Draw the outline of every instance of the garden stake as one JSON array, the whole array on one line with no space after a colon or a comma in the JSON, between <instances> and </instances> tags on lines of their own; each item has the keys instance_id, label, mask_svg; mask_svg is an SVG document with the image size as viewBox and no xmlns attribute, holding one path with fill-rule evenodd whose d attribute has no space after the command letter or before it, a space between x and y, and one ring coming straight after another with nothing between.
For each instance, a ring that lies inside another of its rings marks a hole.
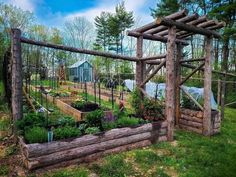
<instances>
[{"instance_id":1,"label":"garden stake","mask_svg":"<svg viewBox=\"0 0 236 177\"><path fill-rule=\"evenodd\" d=\"M101 93L100 80L98 80L98 84L99 94L99 105L101 105Z\"/></svg>"},{"instance_id":2,"label":"garden stake","mask_svg":"<svg viewBox=\"0 0 236 177\"><path fill-rule=\"evenodd\" d=\"M94 90L95 102L96 104L96 78L94 81Z\"/></svg>"},{"instance_id":3,"label":"garden stake","mask_svg":"<svg viewBox=\"0 0 236 177\"><path fill-rule=\"evenodd\" d=\"M112 103L112 109L114 109L114 94L113 96L114 92L114 81L112 81L111 84L111 89Z\"/></svg>"},{"instance_id":4,"label":"garden stake","mask_svg":"<svg viewBox=\"0 0 236 177\"><path fill-rule=\"evenodd\" d=\"M87 83L85 78L85 97L86 103L88 101L87 88Z\"/></svg>"}]
</instances>

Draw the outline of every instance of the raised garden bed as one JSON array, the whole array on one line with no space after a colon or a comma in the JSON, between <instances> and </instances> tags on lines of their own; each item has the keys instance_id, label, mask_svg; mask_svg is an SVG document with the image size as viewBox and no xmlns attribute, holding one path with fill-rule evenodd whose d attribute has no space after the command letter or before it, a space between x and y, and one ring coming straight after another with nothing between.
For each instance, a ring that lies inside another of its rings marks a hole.
<instances>
[{"instance_id":1,"label":"raised garden bed","mask_svg":"<svg viewBox=\"0 0 236 177\"><path fill-rule=\"evenodd\" d=\"M203 112L201 111L197 111L189 109L186 109L182 108L180 113L181 115L179 121L179 127L183 129L195 132L201 134L203 133ZM221 121L220 117L220 113L217 111L212 111L211 118L211 136L220 132Z\"/></svg>"},{"instance_id":2,"label":"raised garden bed","mask_svg":"<svg viewBox=\"0 0 236 177\"><path fill-rule=\"evenodd\" d=\"M54 103L62 112L71 116L75 118L76 121L79 121L84 120L85 117L89 112L80 111L72 107L70 104L73 100L73 98L56 98L49 95L47 95L47 97L48 101ZM105 114L109 114L113 112L111 111L104 111ZM46 99L46 95L43 94L43 95Z\"/></svg>"},{"instance_id":3,"label":"raised garden bed","mask_svg":"<svg viewBox=\"0 0 236 177\"><path fill-rule=\"evenodd\" d=\"M73 138L59 141L55 141L48 143L44 143L26 144L23 138L20 137L19 140L20 147L24 161L25 167L30 170L33 170L44 167L47 168L52 168L85 162L89 162L106 155L136 148L144 147L154 143L167 140L167 121L160 121L158 122L148 123L137 127L129 128L131 127L113 129L96 135L85 135L78 138Z\"/></svg>"}]
</instances>

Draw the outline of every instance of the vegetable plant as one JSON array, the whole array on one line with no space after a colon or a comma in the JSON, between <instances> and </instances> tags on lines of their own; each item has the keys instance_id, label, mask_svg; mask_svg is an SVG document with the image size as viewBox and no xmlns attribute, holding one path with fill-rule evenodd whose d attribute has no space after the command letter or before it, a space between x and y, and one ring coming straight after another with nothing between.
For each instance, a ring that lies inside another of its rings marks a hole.
<instances>
[{"instance_id":1,"label":"vegetable plant","mask_svg":"<svg viewBox=\"0 0 236 177\"><path fill-rule=\"evenodd\" d=\"M101 110L95 110L97 111L93 111L87 114L86 119L86 123L87 123L89 127L97 127L102 128L102 120L104 117L104 112Z\"/></svg>"},{"instance_id":2,"label":"vegetable plant","mask_svg":"<svg viewBox=\"0 0 236 177\"><path fill-rule=\"evenodd\" d=\"M124 116L126 117L122 117L117 120L117 125L121 127L125 127L138 125L139 123L139 119L138 118L130 117L132 118L128 117Z\"/></svg>"},{"instance_id":3,"label":"vegetable plant","mask_svg":"<svg viewBox=\"0 0 236 177\"><path fill-rule=\"evenodd\" d=\"M54 134L54 138L57 140L68 138L72 137L76 137L81 135L81 131L78 128L69 126L68 125L66 126L57 128L53 130Z\"/></svg>"},{"instance_id":4,"label":"vegetable plant","mask_svg":"<svg viewBox=\"0 0 236 177\"><path fill-rule=\"evenodd\" d=\"M31 143L40 143L47 142L47 130L45 128L36 126L31 128L27 130L26 130L25 134L24 138L25 137L26 142Z\"/></svg>"},{"instance_id":5,"label":"vegetable plant","mask_svg":"<svg viewBox=\"0 0 236 177\"><path fill-rule=\"evenodd\" d=\"M100 129L97 127L88 127L85 131L86 134L95 134L100 132Z\"/></svg>"}]
</instances>

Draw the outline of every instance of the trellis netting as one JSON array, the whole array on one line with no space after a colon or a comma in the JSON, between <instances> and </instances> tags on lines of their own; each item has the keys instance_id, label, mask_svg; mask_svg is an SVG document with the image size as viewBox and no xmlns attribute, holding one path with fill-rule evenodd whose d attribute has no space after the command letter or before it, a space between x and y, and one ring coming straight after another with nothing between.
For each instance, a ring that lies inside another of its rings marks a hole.
<instances>
[{"instance_id":1,"label":"trellis netting","mask_svg":"<svg viewBox=\"0 0 236 177\"><path fill-rule=\"evenodd\" d=\"M155 96L159 99L161 100L165 98L165 83L159 83L159 84L149 81L150 82L146 83L146 91L149 96L155 98ZM183 89L187 92L194 98L198 101L199 101L204 98L203 91L204 93L204 88L191 87L183 86ZM131 92L135 88L135 84L136 85L134 80L125 80L125 85ZM211 90L211 107L213 110L217 110L217 104L214 98L213 93ZM182 96L182 93L181 94Z\"/></svg>"}]
</instances>

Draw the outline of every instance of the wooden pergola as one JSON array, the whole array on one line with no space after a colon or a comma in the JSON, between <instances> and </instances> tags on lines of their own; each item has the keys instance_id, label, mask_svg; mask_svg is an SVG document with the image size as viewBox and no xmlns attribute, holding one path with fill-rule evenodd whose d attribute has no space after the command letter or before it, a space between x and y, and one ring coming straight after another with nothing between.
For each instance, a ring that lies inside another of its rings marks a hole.
<instances>
[{"instance_id":1,"label":"wooden pergola","mask_svg":"<svg viewBox=\"0 0 236 177\"><path fill-rule=\"evenodd\" d=\"M180 113L180 90L187 79L191 77L197 70L204 70L204 106L202 106L188 94L189 98L193 100L204 112L203 127L203 134L208 136L211 135L210 129L211 113L210 95L211 91L211 83L212 71L216 73L222 74L222 73L217 71L213 71L211 66L212 52L212 38L220 38L220 35L215 30L223 27L225 23L212 20L208 20L205 15L200 17L198 14L188 15L187 9L182 11L172 14L163 18L159 18L153 22L136 29L127 32L128 35L137 38L137 52L135 57L129 56L125 56L111 53L71 47L32 40L21 36L21 31L18 29L12 29L12 41L11 45L12 59L12 109L13 121L22 118L22 94L23 82L22 69L21 46L22 43L39 46L55 49L72 52L105 57L112 59L119 59L129 61L136 62L136 85L145 95L145 84L164 66L166 66L166 88L165 105L166 117L168 124L168 140L173 140L174 123L176 118L177 126ZM185 60L181 59L183 55L182 51L184 46L188 45L187 38L194 34L200 34L206 36L206 44L205 57L197 59ZM158 41L167 43L167 52L165 55L161 55L148 57L143 57L143 39ZM188 75L185 79L181 80L180 70L181 66L191 68L193 69L192 73ZM185 63L187 62L200 62L200 66L196 67ZM228 73L223 73L225 76ZM154 65L158 65L155 68Z\"/></svg>"},{"instance_id":2,"label":"wooden pergola","mask_svg":"<svg viewBox=\"0 0 236 177\"><path fill-rule=\"evenodd\" d=\"M168 124L168 139L173 140L174 123L176 119L177 126L180 115L180 89L202 110L204 115L203 122L203 134L207 136L211 135L211 131L210 127L211 123L211 107L210 96L211 90L212 68L211 63L213 55L212 54L212 38L220 38L220 34L214 30L224 27L225 23L214 20L208 20L206 16L200 16L197 14L188 15L188 10L183 10L162 18L158 18L153 22L136 29L127 32L128 35L137 38L137 57L141 59L136 63L136 83L143 93L145 93L145 85L165 64L166 68L166 81L165 104L165 113ZM197 59L184 60L182 51L184 46L188 45L187 41L188 37L195 34L200 34L206 37L205 57ZM203 107L189 94L184 90L182 86L192 75L199 70L204 70L204 105ZM161 57L153 57L142 59L143 53L143 39L158 41L167 43L167 53ZM194 69L185 79L181 80L181 66L186 67ZM199 62L199 66L197 67L185 63L187 62ZM157 65L154 70L152 65ZM150 66L147 68L147 63Z\"/></svg>"}]
</instances>

